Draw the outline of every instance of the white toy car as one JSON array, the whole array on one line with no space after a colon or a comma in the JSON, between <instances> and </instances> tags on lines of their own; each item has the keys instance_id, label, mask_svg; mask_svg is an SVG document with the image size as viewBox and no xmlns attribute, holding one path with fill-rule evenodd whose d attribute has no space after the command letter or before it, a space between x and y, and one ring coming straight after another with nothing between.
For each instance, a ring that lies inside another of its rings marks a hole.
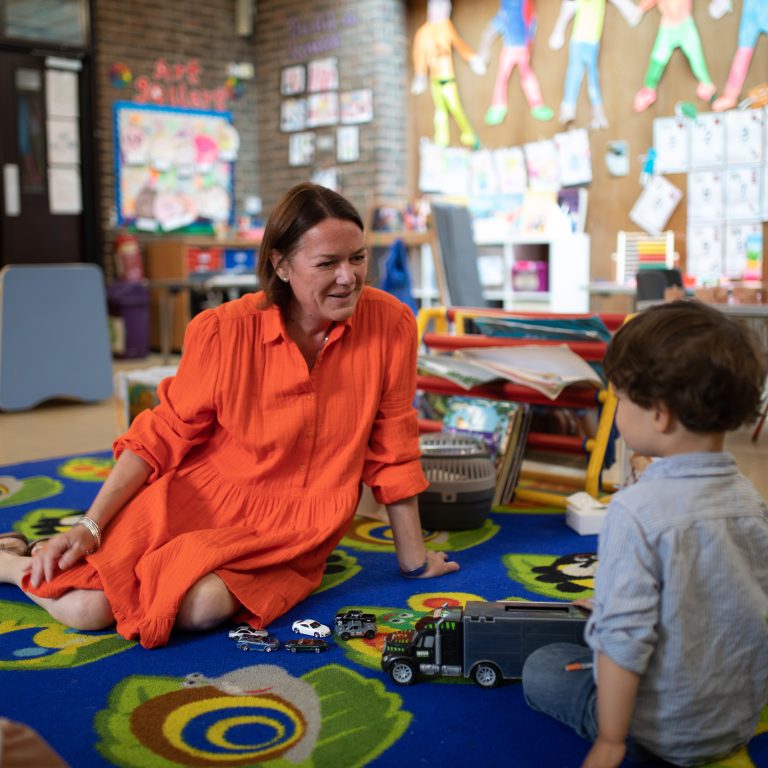
<instances>
[{"instance_id":1,"label":"white toy car","mask_svg":"<svg viewBox=\"0 0 768 768\"><path fill-rule=\"evenodd\" d=\"M248 625L241 625L236 628L229 631L227 636L238 641L243 640L251 640L266 637L268 633L266 629L256 629Z\"/></svg>"},{"instance_id":2,"label":"white toy car","mask_svg":"<svg viewBox=\"0 0 768 768\"><path fill-rule=\"evenodd\" d=\"M293 622L292 629L294 633L307 635L320 638L328 637L331 633L330 628L312 619L304 619Z\"/></svg>"}]
</instances>

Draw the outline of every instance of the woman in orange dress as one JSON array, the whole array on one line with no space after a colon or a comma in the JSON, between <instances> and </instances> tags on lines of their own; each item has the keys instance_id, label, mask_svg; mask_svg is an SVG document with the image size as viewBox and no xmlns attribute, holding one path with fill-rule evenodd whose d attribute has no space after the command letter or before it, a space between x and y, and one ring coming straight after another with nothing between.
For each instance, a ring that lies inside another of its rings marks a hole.
<instances>
[{"instance_id":1,"label":"woman in orange dress","mask_svg":"<svg viewBox=\"0 0 768 768\"><path fill-rule=\"evenodd\" d=\"M263 290L197 315L188 326L179 372L159 385L160 405L140 414L114 445L116 464L84 519L45 543L31 558L11 553L13 539L0 539L0 581L15 583L59 621L78 629L101 629L116 622L118 633L149 648L165 644L172 629L207 629L231 618L264 627L311 593L321 583L326 559L342 538L356 510L363 481L387 508L402 576L416 578L439 576L459 568L442 553L424 549L416 495L428 486L420 466L416 416L412 404L416 383L417 332L412 311L388 294L365 285L368 258L360 216L343 196L311 183L290 189L271 214L260 250L258 273Z\"/></svg>"}]
</instances>

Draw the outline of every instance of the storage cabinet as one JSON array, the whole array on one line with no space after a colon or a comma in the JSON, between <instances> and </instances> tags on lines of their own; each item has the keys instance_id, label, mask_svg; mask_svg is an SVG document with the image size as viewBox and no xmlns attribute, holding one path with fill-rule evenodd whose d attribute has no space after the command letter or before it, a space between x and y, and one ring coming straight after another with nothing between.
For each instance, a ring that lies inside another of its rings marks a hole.
<instances>
[{"instance_id":1,"label":"storage cabinet","mask_svg":"<svg viewBox=\"0 0 768 768\"><path fill-rule=\"evenodd\" d=\"M200 278L198 288L204 287L204 279L220 275L233 277L240 274L254 275L259 245L258 241L233 239L223 240L207 237L186 237L186 238L155 240L146 245L146 272L151 288L150 311L150 345L156 349L162 347L161 310L164 290L174 294L171 342L171 349L181 351L185 329L194 312L191 292L195 286L193 278ZM165 287L152 286L153 281L165 282Z\"/></svg>"}]
</instances>

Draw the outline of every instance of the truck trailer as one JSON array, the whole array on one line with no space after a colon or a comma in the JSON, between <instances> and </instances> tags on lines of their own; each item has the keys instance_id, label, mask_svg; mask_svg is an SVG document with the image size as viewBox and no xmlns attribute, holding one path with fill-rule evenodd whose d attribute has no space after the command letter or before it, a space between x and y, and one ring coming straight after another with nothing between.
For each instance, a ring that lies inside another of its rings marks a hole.
<instances>
[{"instance_id":1,"label":"truck trailer","mask_svg":"<svg viewBox=\"0 0 768 768\"><path fill-rule=\"evenodd\" d=\"M571 642L584 645L584 628L588 613L573 604L523 601L497 602L469 601L465 607L445 607L419 620L414 630L395 632L387 637L381 660L382 669L399 685L411 685L418 675L464 677L470 678L481 687L495 687L504 679L521 678L524 661L537 648L553 642Z\"/></svg>"}]
</instances>

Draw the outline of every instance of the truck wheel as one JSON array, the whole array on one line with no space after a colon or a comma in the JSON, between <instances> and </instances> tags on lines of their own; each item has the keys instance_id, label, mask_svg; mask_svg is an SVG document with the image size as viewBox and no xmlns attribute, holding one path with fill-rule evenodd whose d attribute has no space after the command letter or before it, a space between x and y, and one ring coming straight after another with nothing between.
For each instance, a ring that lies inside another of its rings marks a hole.
<instances>
[{"instance_id":1,"label":"truck wheel","mask_svg":"<svg viewBox=\"0 0 768 768\"><path fill-rule=\"evenodd\" d=\"M415 670L412 664L407 661L396 661L389 667L389 674L392 681L399 685L407 686L413 684L415 677Z\"/></svg>"},{"instance_id":2,"label":"truck wheel","mask_svg":"<svg viewBox=\"0 0 768 768\"><path fill-rule=\"evenodd\" d=\"M341 634L341 639L345 641L349 640L350 639L350 635L348 631L347 633L346 631Z\"/></svg>"},{"instance_id":3,"label":"truck wheel","mask_svg":"<svg viewBox=\"0 0 768 768\"><path fill-rule=\"evenodd\" d=\"M239 646L240 650L245 651L247 652L249 649L247 645L243 644L242 644Z\"/></svg>"},{"instance_id":4,"label":"truck wheel","mask_svg":"<svg viewBox=\"0 0 768 768\"><path fill-rule=\"evenodd\" d=\"M366 639L373 639L375 636L375 632L372 630L368 630L364 635Z\"/></svg>"},{"instance_id":5,"label":"truck wheel","mask_svg":"<svg viewBox=\"0 0 768 768\"><path fill-rule=\"evenodd\" d=\"M498 685L502 677L500 671L495 665L488 663L480 663L473 669L472 676L475 683L480 686L486 688L492 688Z\"/></svg>"}]
</instances>

